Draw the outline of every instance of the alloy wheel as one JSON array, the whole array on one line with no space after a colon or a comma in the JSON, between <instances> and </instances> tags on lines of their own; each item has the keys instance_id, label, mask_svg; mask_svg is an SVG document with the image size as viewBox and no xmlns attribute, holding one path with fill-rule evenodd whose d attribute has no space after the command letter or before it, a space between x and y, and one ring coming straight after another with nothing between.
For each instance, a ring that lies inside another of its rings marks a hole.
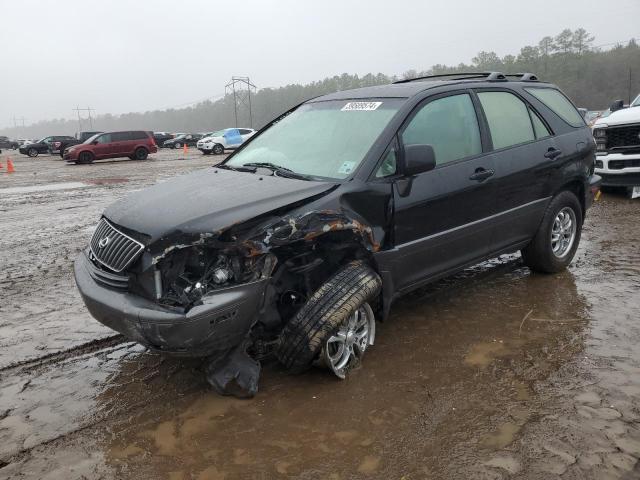
<instances>
[{"instance_id":1,"label":"alloy wheel","mask_svg":"<svg viewBox=\"0 0 640 480\"><path fill-rule=\"evenodd\" d=\"M354 311L335 333L325 340L323 344L322 359L325 365L340 379L344 379L348 370L359 362L368 346L373 345L375 337L375 317L369 303L365 303Z\"/></svg>"},{"instance_id":2,"label":"alloy wheel","mask_svg":"<svg viewBox=\"0 0 640 480\"><path fill-rule=\"evenodd\" d=\"M568 254L574 243L577 231L577 223L575 213L571 207L563 207L557 214L553 222L551 233L551 245L553 253L556 257L561 258Z\"/></svg>"}]
</instances>

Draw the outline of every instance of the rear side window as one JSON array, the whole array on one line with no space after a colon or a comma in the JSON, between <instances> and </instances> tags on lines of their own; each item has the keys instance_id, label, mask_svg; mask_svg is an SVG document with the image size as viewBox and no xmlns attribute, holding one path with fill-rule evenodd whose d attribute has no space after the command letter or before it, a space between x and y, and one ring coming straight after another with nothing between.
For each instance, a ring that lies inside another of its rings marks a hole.
<instances>
[{"instance_id":1,"label":"rear side window","mask_svg":"<svg viewBox=\"0 0 640 480\"><path fill-rule=\"evenodd\" d=\"M544 138L551 136L551 133L539 116L536 112L531 109L529 110L535 133L537 139Z\"/></svg>"},{"instance_id":2,"label":"rear side window","mask_svg":"<svg viewBox=\"0 0 640 480\"><path fill-rule=\"evenodd\" d=\"M533 87L524 89L529 93L534 96L548 107L564 120L572 126L576 127L580 127L585 125L583 118L572 103L558 90L551 88L534 88Z\"/></svg>"},{"instance_id":3,"label":"rear side window","mask_svg":"<svg viewBox=\"0 0 640 480\"><path fill-rule=\"evenodd\" d=\"M490 131L494 149L499 149L508 147L535 140L532 123L529 114L527 105L516 96L510 93L501 91L494 91L492 92L479 92L478 95L488 123Z\"/></svg>"},{"instance_id":4,"label":"rear side window","mask_svg":"<svg viewBox=\"0 0 640 480\"><path fill-rule=\"evenodd\" d=\"M402 140L404 145L427 144L433 146L437 165L480 154L482 151L478 121L472 101L468 94L460 94L434 100L423 106L411 120L402 133Z\"/></svg>"},{"instance_id":5,"label":"rear side window","mask_svg":"<svg viewBox=\"0 0 640 480\"><path fill-rule=\"evenodd\" d=\"M132 140L138 140L147 139L148 137L145 131L133 131L129 133Z\"/></svg>"}]
</instances>

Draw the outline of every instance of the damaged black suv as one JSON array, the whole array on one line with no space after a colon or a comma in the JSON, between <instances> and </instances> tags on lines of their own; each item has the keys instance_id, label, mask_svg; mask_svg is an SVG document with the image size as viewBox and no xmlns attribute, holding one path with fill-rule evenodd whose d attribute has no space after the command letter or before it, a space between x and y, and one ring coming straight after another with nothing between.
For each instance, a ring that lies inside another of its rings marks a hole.
<instances>
[{"instance_id":1,"label":"damaged black suv","mask_svg":"<svg viewBox=\"0 0 640 480\"><path fill-rule=\"evenodd\" d=\"M420 78L326 95L306 102L278 117L220 164L135 193L107 208L88 246L75 263L76 282L89 311L98 321L159 352L210 357L208 380L221 392L232 383L251 394L256 392L260 358L272 351L286 368L298 372L320 362L342 378L374 341L376 321L386 319L393 300L406 292L496 255L521 250L524 263L537 272L559 272L571 262L579 242L584 215L600 185L594 173L595 145L591 134L574 105L554 86L540 81L532 74L505 75L494 72Z\"/></svg>"}]
</instances>

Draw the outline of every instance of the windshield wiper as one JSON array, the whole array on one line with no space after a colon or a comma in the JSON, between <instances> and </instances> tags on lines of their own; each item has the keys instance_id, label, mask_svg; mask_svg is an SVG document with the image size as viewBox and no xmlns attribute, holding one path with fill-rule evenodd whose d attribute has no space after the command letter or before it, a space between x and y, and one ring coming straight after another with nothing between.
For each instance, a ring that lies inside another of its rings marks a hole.
<instances>
[{"instance_id":1,"label":"windshield wiper","mask_svg":"<svg viewBox=\"0 0 640 480\"><path fill-rule=\"evenodd\" d=\"M254 167L258 168L260 167L267 168L271 170L275 173L282 177L298 179L309 180L310 178L309 176L299 173L295 172L288 168L271 163L267 162L250 162L242 165L242 167Z\"/></svg>"}]
</instances>

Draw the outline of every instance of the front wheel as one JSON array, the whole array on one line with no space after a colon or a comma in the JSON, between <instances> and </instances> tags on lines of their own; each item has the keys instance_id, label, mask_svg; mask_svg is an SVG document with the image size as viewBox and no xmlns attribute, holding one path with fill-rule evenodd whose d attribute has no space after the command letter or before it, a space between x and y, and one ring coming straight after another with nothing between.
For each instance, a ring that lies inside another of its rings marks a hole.
<instances>
[{"instance_id":1,"label":"front wheel","mask_svg":"<svg viewBox=\"0 0 640 480\"><path fill-rule=\"evenodd\" d=\"M28 156L33 158L37 157L39 153L37 149L35 148L30 148L27 153L28 155Z\"/></svg>"},{"instance_id":2,"label":"front wheel","mask_svg":"<svg viewBox=\"0 0 640 480\"><path fill-rule=\"evenodd\" d=\"M89 152L82 152L78 155L78 159L76 163L83 164L88 164L92 163L94 159L93 155Z\"/></svg>"},{"instance_id":3,"label":"front wheel","mask_svg":"<svg viewBox=\"0 0 640 480\"><path fill-rule=\"evenodd\" d=\"M525 264L534 271L546 273L555 273L564 270L571 262L578 247L581 235L583 214L581 206L575 194L569 191L563 191L553 198L548 206L538 230L530 244L522 250L522 256Z\"/></svg>"},{"instance_id":4,"label":"front wheel","mask_svg":"<svg viewBox=\"0 0 640 480\"><path fill-rule=\"evenodd\" d=\"M182 144L179 142L177 142L173 144L172 148L178 148L178 149L182 147Z\"/></svg>"},{"instance_id":5,"label":"front wheel","mask_svg":"<svg viewBox=\"0 0 640 480\"><path fill-rule=\"evenodd\" d=\"M311 366L315 360L323 359L325 364L340 378L344 378L348 370L358 364L367 346L372 345L375 334L375 320L369 303L376 298L380 291L382 283L376 272L363 262L355 260L337 272L319 288L287 324L279 336L276 354L281 363L293 373L302 372Z\"/></svg>"},{"instance_id":6,"label":"front wheel","mask_svg":"<svg viewBox=\"0 0 640 480\"><path fill-rule=\"evenodd\" d=\"M212 151L215 155L219 155L224 153L224 149L223 145L219 144L215 144Z\"/></svg>"}]
</instances>

